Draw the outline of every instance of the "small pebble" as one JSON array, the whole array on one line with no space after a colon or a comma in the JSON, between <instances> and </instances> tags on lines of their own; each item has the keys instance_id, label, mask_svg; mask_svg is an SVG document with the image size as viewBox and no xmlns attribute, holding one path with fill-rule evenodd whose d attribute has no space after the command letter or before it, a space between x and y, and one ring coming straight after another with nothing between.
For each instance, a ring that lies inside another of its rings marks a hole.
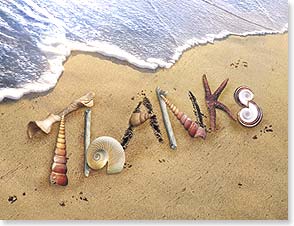
<instances>
[{"instance_id":1,"label":"small pebble","mask_svg":"<svg viewBox=\"0 0 294 226\"><path fill-rule=\"evenodd\" d=\"M65 205L64 201L60 202L59 201L59 205L63 207L65 206Z\"/></svg>"},{"instance_id":2,"label":"small pebble","mask_svg":"<svg viewBox=\"0 0 294 226\"><path fill-rule=\"evenodd\" d=\"M13 196L9 196L8 200L10 203L11 204L15 202L16 200L17 202L17 198L14 194Z\"/></svg>"}]
</instances>

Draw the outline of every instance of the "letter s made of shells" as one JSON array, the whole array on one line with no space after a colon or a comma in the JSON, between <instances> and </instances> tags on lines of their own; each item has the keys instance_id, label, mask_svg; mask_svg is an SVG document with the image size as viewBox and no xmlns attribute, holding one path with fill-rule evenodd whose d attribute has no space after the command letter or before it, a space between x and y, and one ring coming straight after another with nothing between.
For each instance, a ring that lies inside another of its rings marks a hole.
<instances>
[{"instance_id":1,"label":"letter s made of shells","mask_svg":"<svg viewBox=\"0 0 294 226\"><path fill-rule=\"evenodd\" d=\"M254 95L252 91L248 87L244 86L240 86L235 90L234 95L235 100L240 106L244 107L238 113L238 120L240 124L246 127L253 127L258 125L261 121L263 117L263 114L261 108L253 101Z\"/></svg>"}]
</instances>

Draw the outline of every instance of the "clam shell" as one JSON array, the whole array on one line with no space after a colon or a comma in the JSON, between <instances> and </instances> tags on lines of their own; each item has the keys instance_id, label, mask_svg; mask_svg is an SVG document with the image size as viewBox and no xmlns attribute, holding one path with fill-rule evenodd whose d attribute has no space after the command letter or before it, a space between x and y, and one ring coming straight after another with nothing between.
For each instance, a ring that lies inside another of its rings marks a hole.
<instances>
[{"instance_id":1,"label":"clam shell","mask_svg":"<svg viewBox=\"0 0 294 226\"><path fill-rule=\"evenodd\" d=\"M95 139L88 147L86 156L87 162L90 168L97 170L103 168L107 163L108 161L107 172L108 174L112 174L121 172L123 168L125 161L125 153L123 148L119 142L115 139L111 137L106 136L102 136Z\"/></svg>"}]
</instances>

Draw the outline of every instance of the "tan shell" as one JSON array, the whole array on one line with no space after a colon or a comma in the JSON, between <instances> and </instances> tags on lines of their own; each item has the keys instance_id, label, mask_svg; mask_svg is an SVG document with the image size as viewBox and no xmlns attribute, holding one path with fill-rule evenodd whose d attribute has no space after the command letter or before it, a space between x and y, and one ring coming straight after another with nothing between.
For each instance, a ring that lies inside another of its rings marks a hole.
<instances>
[{"instance_id":1,"label":"tan shell","mask_svg":"<svg viewBox=\"0 0 294 226\"><path fill-rule=\"evenodd\" d=\"M206 132L205 128L200 127L197 123L192 121L186 114L180 111L179 110L176 106L169 101L165 96L161 95L161 97L165 102L166 104L173 113L181 123L183 126L188 132L191 137L200 137L203 139L207 138L206 137Z\"/></svg>"},{"instance_id":2,"label":"tan shell","mask_svg":"<svg viewBox=\"0 0 294 226\"><path fill-rule=\"evenodd\" d=\"M61 116L63 115L65 116L71 112L76 110L84 106L88 107L92 107L94 105L93 98L95 97L95 93L91 92L90 92L85 95L76 100L75 100L61 112L57 114L49 114L46 119L45 119L41 121L30 121L27 126L27 133L30 139L31 138L32 138L36 132L40 130L47 134L50 133L52 124L61 120Z\"/></svg>"},{"instance_id":3,"label":"tan shell","mask_svg":"<svg viewBox=\"0 0 294 226\"><path fill-rule=\"evenodd\" d=\"M115 139L111 137L106 136L102 136L97 138L88 146L86 157L88 166L92 169L95 170L102 169L107 163L108 161L107 172L108 174L112 174L121 172L123 168L125 161L125 153L123 148L119 142Z\"/></svg>"},{"instance_id":4,"label":"tan shell","mask_svg":"<svg viewBox=\"0 0 294 226\"><path fill-rule=\"evenodd\" d=\"M129 123L130 125L135 127L140 125L144 123L146 121L151 118L152 115L145 112L133 112L130 118Z\"/></svg>"},{"instance_id":5,"label":"tan shell","mask_svg":"<svg viewBox=\"0 0 294 226\"><path fill-rule=\"evenodd\" d=\"M65 186L68 184L68 179L66 175L67 171L67 167L66 164L67 160L66 155L66 146L65 135L64 116L62 116L61 119L58 135L57 139L55 152L51 169L50 179L50 183L58 185Z\"/></svg>"}]
</instances>

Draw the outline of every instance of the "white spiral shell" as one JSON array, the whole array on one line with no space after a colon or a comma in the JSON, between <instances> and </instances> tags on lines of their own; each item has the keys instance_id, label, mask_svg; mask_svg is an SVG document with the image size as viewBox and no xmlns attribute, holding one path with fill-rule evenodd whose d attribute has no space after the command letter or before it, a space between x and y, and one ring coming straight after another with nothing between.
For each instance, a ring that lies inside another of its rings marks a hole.
<instances>
[{"instance_id":1,"label":"white spiral shell","mask_svg":"<svg viewBox=\"0 0 294 226\"><path fill-rule=\"evenodd\" d=\"M263 118L263 114L261 108L253 101L254 95L252 91L248 87L244 86L240 86L235 90L234 97L236 102L240 105L244 107L239 111L238 116L238 120L243 126L248 127L253 127L259 124Z\"/></svg>"},{"instance_id":2,"label":"white spiral shell","mask_svg":"<svg viewBox=\"0 0 294 226\"><path fill-rule=\"evenodd\" d=\"M238 121L244 126L249 127L253 127L259 124L262 119L263 116L262 111L254 102L249 102L248 105L248 107L241 109L241 110L238 114Z\"/></svg>"},{"instance_id":3,"label":"white spiral shell","mask_svg":"<svg viewBox=\"0 0 294 226\"><path fill-rule=\"evenodd\" d=\"M119 142L115 139L111 137L107 136L103 136L95 139L89 146L87 150L86 158L88 166L94 170L102 169L107 163L108 161L107 172L109 174L113 174L121 172L123 168L125 161L125 153L123 148Z\"/></svg>"},{"instance_id":4,"label":"white spiral shell","mask_svg":"<svg viewBox=\"0 0 294 226\"><path fill-rule=\"evenodd\" d=\"M242 106L248 106L248 102L252 101L254 97L254 96L253 92L247 87L245 86L241 86L237 88L234 95L236 102L238 103Z\"/></svg>"}]
</instances>

